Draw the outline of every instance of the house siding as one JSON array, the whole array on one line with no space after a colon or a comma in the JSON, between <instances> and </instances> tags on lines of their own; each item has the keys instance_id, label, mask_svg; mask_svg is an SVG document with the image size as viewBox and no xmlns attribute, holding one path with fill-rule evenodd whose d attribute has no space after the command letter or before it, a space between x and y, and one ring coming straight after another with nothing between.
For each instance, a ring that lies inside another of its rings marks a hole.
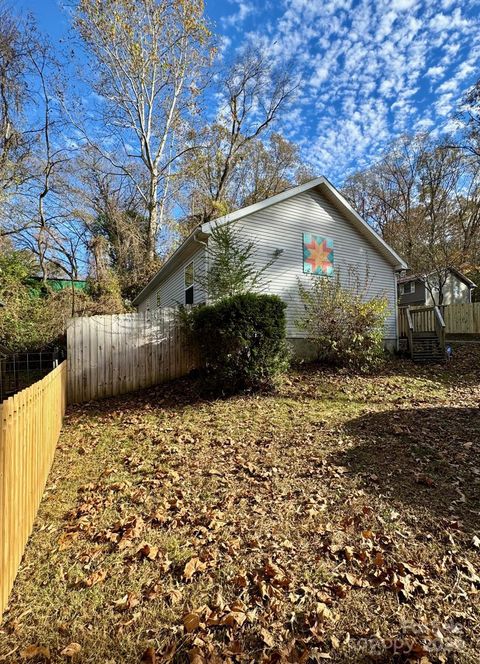
<instances>
[{"instance_id":1,"label":"house siding","mask_svg":"<svg viewBox=\"0 0 480 664\"><path fill-rule=\"evenodd\" d=\"M399 305L402 306L413 305L420 306L425 303L426 295L426 291L425 284L422 280L418 279L415 282L415 292L411 293L405 293L399 296Z\"/></svg>"},{"instance_id":2,"label":"house siding","mask_svg":"<svg viewBox=\"0 0 480 664\"><path fill-rule=\"evenodd\" d=\"M467 284L461 280L453 273L449 273L443 287L443 298L442 305L466 303L470 303L470 290ZM427 288L425 302L426 306L433 306L433 304L438 304L438 291L434 290L434 298ZM433 276L429 280L434 285Z\"/></svg>"},{"instance_id":3,"label":"house siding","mask_svg":"<svg viewBox=\"0 0 480 664\"><path fill-rule=\"evenodd\" d=\"M204 274L205 266L205 248L200 246L191 253L187 253L185 257L176 269L164 279L164 281L156 288L139 304L137 308L140 313L149 310L154 311L157 307L157 295L160 291L160 307L174 307L185 303L184 272L186 266L193 261L194 265L194 304L199 304L205 301L205 294L203 288L198 284L197 280L198 276Z\"/></svg>"},{"instance_id":4,"label":"house siding","mask_svg":"<svg viewBox=\"0 0 480 664\"><path fill-rule=\"evenodd\" d=\"M287 336L291 338L301 338L306 336L296 325L304 310L299 294L299 281L307 286L312 279L323 278L303 274L303 233L311 233L332 239L334 244L334 269L344 286L348 286L348 268L356 268L361 279L368 273L370 286L366 297L385 296L388 301L389 310L385 330L385 340L395 341L397 337L396 291L397 287L395 269L387 259L352 222L344 218L334 205L316 189L311 189L257 211L241 219L232 222L245 240L253 240L256 245L255 262L260 270L271 260L274 251L279 249L282 253L264 274L264 281L268 282L260 290L280 296L287 305ZM146 299L139 303L137 310L156 309L157 291L160 290L160 307L174 306L184 302L184 269L193 256L195 273L204 273L206 262L205 247L200 247L181 262ZM196 284L194 303L198 304L206 299L201 289Z\"/></svg>"},{"instance_id":5,"label":"house siding","mask_svg":"<svg viewBox=\"0 0 480 664\"><path fill-rule=\"evenodd\" d=\"M287 336L296 338L304 336L295 323L304 311L298 292L299 280L306 286L312 279L323 278L303 274L303 233L311 233L334 239L334 270L338 273L343 284L347 286L348 270L350 266L357 269L361 278L368 272L371 283L368 296L383 295L388 299L389 311L385 332L385 339L396 340L396 278L394 268L348 220L344 219L334 206L318 191L312 189L233 222L245 238L255 241L257 248L255 259L259 268L263 267L271 258L276 249L282 250L281 255L265 273L265 279L270 282L262 291L278 295L287 303Z\"/></svg>"}]
</instances>

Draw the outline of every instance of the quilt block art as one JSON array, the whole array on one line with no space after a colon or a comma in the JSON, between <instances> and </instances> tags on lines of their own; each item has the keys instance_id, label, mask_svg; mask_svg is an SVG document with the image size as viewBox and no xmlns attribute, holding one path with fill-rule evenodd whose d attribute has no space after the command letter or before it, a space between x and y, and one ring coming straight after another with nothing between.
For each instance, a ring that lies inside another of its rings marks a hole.
<instances>
[{"instance_id":1,"label":"quilt block art","mask_svg":"<svg viewBox=\"0 0 480 664\"><path fill-rule=\"evenodd\" d=\"M303 233L303 245L304 267L304 273L326 276L332 276L334 269L334 255L333 240L309 233Z\"/></svg>"}]
</instances>

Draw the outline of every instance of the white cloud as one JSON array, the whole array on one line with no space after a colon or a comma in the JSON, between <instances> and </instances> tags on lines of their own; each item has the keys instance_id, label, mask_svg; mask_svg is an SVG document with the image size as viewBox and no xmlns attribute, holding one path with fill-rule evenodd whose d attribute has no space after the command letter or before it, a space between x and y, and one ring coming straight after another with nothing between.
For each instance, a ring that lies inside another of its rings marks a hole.
<instances>
[{"instance_id":1,"label":"white cloud","mask_svg":"<svg viewBox=\"0 0 480 664\"><path fill-rule=\"evenodd\" d=\"M253 42L275 63L289 62L289 67L299 75L301 80L296 101L281 129L302 146L304 156L319 170L340 181L359 163L368 163L379 155L387 142L400 133L412 131L439 131L448 125L466 86L472 83L478 68L476 59L480 50L480 15L472 9L480 0L358 0L354 3L350 0L279 0L281 12L277 19L262 23L250 34L242 36L242 43Z\"/></svg>"},{"instance_id":2,"label":"white cloud","mask_svg":"<svg viewBox=\"0 0 480 664\"><path fill-rule=\"evenodd\" d=\"M443 66L436 65L431 67L426 71L426 75L434 80L436 80L442 77L444 73L446 68Z\"/></svg>"},{"instance_id":3,"label":"white cloud","mask_svg":"<svg viewBox=\"0 0 480 664\"><path fill-rule=\"evenodd\" d=\"M392 0L392 1L391 5L393 10L402 11L406 11L406 10L414 8L417 4L417 0Z\"/></svg>"},{"instance_id":4,"label":"white cloud","mask_svg":"<svg viewBox=\"0 0 480 664\"><path fill-rule=\"evenodd\" d=\"M451 78L443 83L437 88L437 92L442 93L455 91L457 89L458 85L457 81L453 78Z\"/></svg>"},{"instance_id":5,"label":"white cloud","mask_svg":"<svg viewBox=\"0 0 480 664\"><path fill-rule=\"evenodd\" d=\"M231 4L236 4L238 9L235 13L228 16L222 18L222 26L225 28L232 27L239 28L244 21L245 21L247 17L254 13L255 9L255 5L252 3L245 0L234 0Z\"/></svg>"}]
</instances>

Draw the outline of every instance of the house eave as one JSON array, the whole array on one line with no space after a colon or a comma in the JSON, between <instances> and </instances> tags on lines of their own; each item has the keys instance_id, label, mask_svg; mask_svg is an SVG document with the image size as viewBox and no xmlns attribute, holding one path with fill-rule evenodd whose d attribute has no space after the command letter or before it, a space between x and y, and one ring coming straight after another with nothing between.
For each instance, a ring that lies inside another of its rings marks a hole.
<instances>
[{"instance_id":1,"label":"house eave","mask_svg":"<svg viewBox=\"0 0 480 664\"><path fill-rule=\"evenodd\" d=\"M169 274L175 270L178 266L189 254L199 242L205 241L208 237L200 228L196 228L182 243L160 268L155 275L135 298L132 302L132 306L138 306Z\"/></svg>"},{"instance_id":2,"label":"house eave","mask_svg":"<svg viewBox=\"0 0 480 664\"><path fill-rule=\"evenodd\" d=\"M287 190L264 200L218 218L202 225L202 231L208 234L215 227L233 222L249 216L257 212L311 189L318 188L334 206L338 209L365 235L387 259L396 271L407 269L408 265L353 208L343 196L325 177L321 176L315 179Z\"/></svg>"}]
</instances>

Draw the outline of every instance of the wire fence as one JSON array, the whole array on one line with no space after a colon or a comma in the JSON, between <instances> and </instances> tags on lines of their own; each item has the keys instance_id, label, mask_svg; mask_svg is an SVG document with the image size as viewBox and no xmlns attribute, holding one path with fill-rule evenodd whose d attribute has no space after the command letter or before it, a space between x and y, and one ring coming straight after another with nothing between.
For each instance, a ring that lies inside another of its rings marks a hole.
<instances>
[{"instance_id":1,"label":"wire fence","mask_svg":"<svg viewBox=\"0 0 480 664\"><path fill-rule=\"evenodd\" d=\"M65 353L63 349L59 348L54 348L53 350L38 352L19 353L9 354L0 354L0 402L15 394L36 382L46 375L62 361L65 357Z\"/></svg>"}]
</instances>

